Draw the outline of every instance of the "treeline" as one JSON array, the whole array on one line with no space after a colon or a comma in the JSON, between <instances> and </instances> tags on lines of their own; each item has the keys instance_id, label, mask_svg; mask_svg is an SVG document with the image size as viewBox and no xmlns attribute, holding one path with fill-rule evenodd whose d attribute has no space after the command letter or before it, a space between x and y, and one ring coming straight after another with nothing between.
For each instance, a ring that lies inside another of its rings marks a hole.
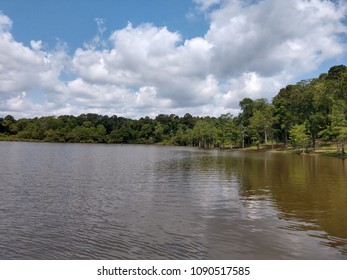
<instances>
[{"instance_id":1,"label":"treeline","mask_svg":"<svg viewBox=\"0 0 347 280\"><path fill-rule=\"evenodd\" d=\"M11 139L36 140L50 142L94 143L120 143L153 144L160 143L164 144L183 145L201 146L206 147L218 146L223 142L227 142L226 139L218 139L221 137L220 132L227 130L226 123L232 123L232 119L230 115L218 118L203 117L205 118L195 117L187 113L182 117L174 115L169 115L161 114L154 118L144 117L137 120L116 116L105 116L89 113L77 116L77 117L69 115L54 117L50 116L31 119L24 119L15 120L12 116L8 115L4 119L0 119L0 132L2 136Z\"/></svg>"},{"instance_id":2,"label":"treeline","mask_svg":"<svg viewBox=\"0 0 347 280\"><path fill-rule=\"evenodd\" d=\"M270 103L265 99L256 99L244 98L240 103L241 111L236 117L226 113L218 117L203 117L193 116L188 113L183 116L161 114L154 118L144 117L137 120L116 116L104 116L90 113L77 116L68 115L56 117L51 116L29 119L23 118L17 120L10 115L0 119L0 138L12 140L32 140L52 142L93 143L125 143L187 145L207 148L216 147L243 147L262 144L269 145L275 143L291 144L296 147L316 148L317 140L325 141L336 141L342 145L347 138L347 67L343 65L331 67L328 73L321 74L318 78L302 81L294 85L290 85L280 90Z\"/></svg>"}]
</instances>

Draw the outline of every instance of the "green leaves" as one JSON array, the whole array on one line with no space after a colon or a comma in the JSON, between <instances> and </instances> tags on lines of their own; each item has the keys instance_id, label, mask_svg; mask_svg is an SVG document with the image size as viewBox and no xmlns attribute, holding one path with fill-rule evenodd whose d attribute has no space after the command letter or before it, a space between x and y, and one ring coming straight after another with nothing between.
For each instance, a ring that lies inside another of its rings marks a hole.
<instances>
[{"instance_id":1,"label":"green leaves","mask_svg":"<svg viewBox=\"0 0 347 280\"><path fill-rule=\"evenodd\" d=\"M306 128L304 124L300 124L302 125L295 125L289 130L291 142L293 146L293 147L297 148L301 147L304 149L306 146L309 139L308 133Z\"/></svg>"},{"instance_id":2,"label":"green leaves","mask_svg":"<svg viewBox=\"0 0 347 280\"><path fill-rule=\"evenodd\" d=\"M342 145L347 138L347 66L339 65L331 68L328 73L322 74L316 79L305 80L293 85L289 85L282 89L273 99L272 104L263 98L254 100L248 97L240 101L241 112L235 117L229 114L223 114L219 117L195 117L188 113L181 117L175 115L160 114L153 119L149 117L143 117L138 120L115 116L108 117L90 113L73 116L45 117L15 120L13 116L9 115L0 119L0 136L6 139L34 140L56 142L85 142L128 143L189 145L207 148L218 147L244 147L248 145L266 143L270 140L286 143L289 138L295 147L311 146L315 148L317 136L323 140L336 141Z\"/></svg>"}]
</instances>

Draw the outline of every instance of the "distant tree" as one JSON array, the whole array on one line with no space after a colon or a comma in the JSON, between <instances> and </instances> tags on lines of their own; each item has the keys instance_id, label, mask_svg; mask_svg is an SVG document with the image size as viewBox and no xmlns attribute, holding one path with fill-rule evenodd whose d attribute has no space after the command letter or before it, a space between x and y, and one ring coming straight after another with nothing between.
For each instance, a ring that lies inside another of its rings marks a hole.
<instances>
[{"instance_id":1,"label":"distant tree","mask_svg":"<svg viewBox=\"0 0 347 280\"><path fill-rule=\"evenodd\" d=\"M338 152L339 155L341 153L343 156L345 153L345 142L347 139L347 123L346 116L344 112L345 110L343 101L337 101L332 107L332 113L329 115L330 125L327 126L326 129L322 130L318 135L324 139L334 140L337 142Z\"/></svg>"},{"instance_id":2,"label":"distant tree","mask_svg":"<svg viewBox=\"0 0 347 280\"><path fill-rule=\"evenodd\" d=\"M106 129L103 124L99 124L95 129L94 140L95 142L102 143L106 142L106 137L107 133Z\"/></svg>"},{"instance_id":3,"label":"distant tree","mask_svg":"<svg viewBox=\"0 0 347 280\"><path fill-rule=\"evenodd\" d=\"M196 122L196 120L191 114L187 113L186 113L181 120L181 123L186 126L186 128L190 129L194 127Z\"/></svg>"},{"instance_id":4,"label":"distant tree","mask_svg":"<svg viewBox=\"0 0 347 280\"><path fill-rule=\"evenodd\" d=\"M3 125L3 120L5 119L1 118L0 119L0 133L2 133L6 130L5 129Z\"/></svg>"},{"instance_id":5,"label":"distant tree","mask_svg":"<svg viewBox=\"0 0 347 280\"><path fill-rule=\"evenodd\" d=\"M157 143L159 143L163 141L164 133L164 127L161 123L157 123L155 126L153 134L154 138L154 142Z\"/></svg>"},{"instance_id":6,"label":"distant tree","mask_svg":"<svg viewBox=\"0 0 347 280\"><path fill-rule=\"evenodd\" d=\"M339 80L342 76L343 75L347 72L347 67L344 65L336 65L338 66L334 66L329 69L328 74L326 78L326 79L331 80Z\"/></svg>"},{"instance_id":7,"label":"distant tree","mask_svg":"<svg viewBox=\"0 0 347 280\"><path fill-rule=\"evenodd\" d=\"M3 119L2 124L2 125L4 133L11 134L13 134L14 126L13 126L16 122L15 118L13 117L14 116L8 115ZM11 127L12 125L12 129ZM15 130L17 130L16 128Z\"/></svg>"},{"instance_id":8,"label":"distant tree","mask_svg":"<svg viewBox=\"0 0 347 280\"><path fill-rule=\"evenodd\" d=\"M198 146L204 148L210 148L214 147L216 142L218 130L216 128L212 123L211 120L205 119L201 120L199 120L194 127L193 132L194 137L197 141L198 142Z\"/></svg>"},{"instance_id":9,"label":"distant tree","mask_svg":"<svg viewBox=\"0 0 347 280\"><path fill-rule=\"evenodd\" d=\"M278 94L274 97L272 103L274 107L274 119L275 121L274 126L279 134L279 140L284 142L286 146L287 144L289 135L289 131L293 125L298 124L301 118L300 117L301 104L300 99L301 87L297 85L288 85L288 86L280 90Z\"/></svg>"},{"instance_id":10,"label":"distant tree","mask_svg":"<svg viewBox=\"0 0 347 280\"><path fill-rule=\"evenodd\" d=\"M233 117L230 113L226 113L228 114L222 114L218 119L218 124L217 128L218 132L217 131L218 139L218 143L219 147L223 148L227 145L230 145L231 149L233 147L235 130L236 132L235 123Z\"/></svg>"},{"instance_id":11,"label":"distant tree","mask_svg":"<svg viewBox=\"0 0 347 280\"><path fill-rule=\"evenodd\" d=\"M242 99L239 104L241 111L236 117L226 114L222 115L218 118L193 116L187 112L182 118L172 114L160 114L153 119L147 116L136 120L115 116L104 116L92 113L82 114L76 117L71 115L39 117L28 119L23 118L18 120L10 115L0 119L0 133L8 139L25 139L56 142L98 142L121 143L168 143L178 145L188 145L206 147L246 146L253 142L266 144L270 140L282 141L287 145L287 140L291 139L293 144L301 147L303 139L307 141L307 145L315 148L317 138L323 140L336 141L341 153L344 153L344 147L346 139L347 99L347 67L343 65L338 65L330 68L328 73L323 73L317 78L301 81L294 85L289 85L281 89L273 99L271 104L264 98L253 100L249 98Z\"/></svg>"},{"instance_id":12,"label":"distant tree","mask_svg":"<svg viewBox=\"0 0 347 280\"><path fill-rule=\"evenodd\" d=\"M254 137L258 142L263 142L268 145L268 140L269 136L273 135L273 122L274 124L273 107L267 103L266 107L264 107L260 109L255 111L253 115L250 119L250 130L251 130Z\"/></svg>"},{"instance_id":13,"label":"distant tree","mask_svg":"<svg viewBox=\"0 0 347 280\"><path fill-rule=\"evenodd\" d=\"M289 134L290 132L290 137L293 147L297 148L302 147L304 153L307 146L307 143L309 139L308 133L306 128L304 124L300 124L302 125L295 125L290 129Z\"/></svg>"}]
</instances>

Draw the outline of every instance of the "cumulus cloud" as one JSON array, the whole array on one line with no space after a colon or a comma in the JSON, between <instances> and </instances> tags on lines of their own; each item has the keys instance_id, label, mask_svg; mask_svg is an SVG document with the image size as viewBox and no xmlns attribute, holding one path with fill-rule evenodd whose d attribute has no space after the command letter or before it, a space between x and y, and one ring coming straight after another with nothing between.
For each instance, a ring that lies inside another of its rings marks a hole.
<instances>
[{"instance_id":1,"label":"cumulus cloud","mask_svg":"<svg viewBox=\"0 0 347 280\"><path fill-rule=\"evenodd\" d=\"M15 111L19 111L24 109L26 112L30 112L32 113L36 111L41 109L41 106L37 104L34 104L30 99L26 98L26 92L22 92L22 93L16 96L14 96L6 100L6 104L5 104L8 111L8 112Z\"/></svg>"},{"instance_id":2,"label":"cumulus cloud","mask_svg":"<svg viewBox=\"0 0 347 280\"><path fill-rule=\"evenodd\" d=\"M2 107L6 104L11 104L11 100L24 101L19 104L27 104L24 100L28 97L22 96L22 92L27 92L36 88L42 88L48 96L55 93L63 94L64 82L59 79L60 75L64 68L67 58L65 51L58 48L49 52L42 51L42 41L31 41L31 47L28 47L19 42L15 41L11 33L11 20L5 15L0 12L0 100ZM12 108L20 110L19 105Z\"/></svg>"},{"instance_id":3,"label":"cumulus cloud","mask_svg":"<svg viewBox=\"0 0 347 280\"><path fill-rule=\"evenodd\" d=\"M247 97L250 97L254 99L261 98L268 98L267 93L272 93L276 89L283 87L283 81L287 79L281 75L268 77L264 77L254 72L248 72L234 78L229 79L227 83L224 86L224 92L221 97L218 103L216 102L219 106L223 106L227 108L237 108L240 100Z\"/></svg>"},{"instance_id":4,"label":"cumulus cloud","mask_svg":"<svg viewBox=\"0 0 347 280\"><path fill-rule=\"evenodd\" d=\"M126 28L113 32L109 39L112 44L112 49L95 51L88 49L78 49L73 59L73 64L79 77L89 83L124 86L131 88L154 88L158 99L168 99L173 106L188 106L195 103L208 102L207 98L216 92L207 93L199 90L211 81L208 71L210 44L202 38L195 38L181 43L181 36L177 33L168 31L166 27L159 28L148 24L141 25L135 28L130 23Z\"/></svg>"},{"instance_id":5,"label":"cumulus cloud","mask_svg":"<svg viewBox=\"0 0 347 280\"><path fill-rule=\"evenodd\" d=\"M12 21L5 14L0 14L0 112L19 112L39 110L34 115L68 113L75 114L89 112L104 114L116 114L131 117L154 116L160 113L181 114L188 112L199 115L218 115L228 112L237 113L239 101L245 97L258 98L263 97L271 99L281 87L303 75L317 69L322 63L345 55L346 44L342 39L341 34L346 35L347 29L343 21L347 14L346 2L315 0L273 0L253 1L231 0L194 0L199 10L205 13L210 23L210 27L204 36L182 40L180 33L171 31L166 26L160 27L145 23L135 27L130 23L122 29L113 31L108 38L104 38L105 30L105 22L101 19L96 19L99 31L92 41L77 49L71 56L67 55L64 47L58 47L53 50L45 50L43 41L31 41L30 47L14 40L11 34ZM45 100L37 104L30 100L30 96L22 93L32 91L38 88L44 93ZM64 73L69 77L62 78Z\"/></svg>"},{"instance_id":6,"label":"cumulus cloud","mask_svg":"<svg viewBox=\"0 0 347 280\"><path fill-rule=\"evenodd\" d=\"M265 77L275 75L280 72L286 72L290 75L299 75L316 68L319 64L328 59L340 55L344 52L345 46L338 40L337 33L346 33L346 26L342 25L342 20L346 14L346 6L337 5L332 2L319 0L305 1L299 0L289 1L267 0L254 3L236 0L231 0L220 9L211 13L211 27L204 38L214 45L213 62L213 71L220 77L234 76L238 73L255 72Z\"/></svg>"}]
</instances>

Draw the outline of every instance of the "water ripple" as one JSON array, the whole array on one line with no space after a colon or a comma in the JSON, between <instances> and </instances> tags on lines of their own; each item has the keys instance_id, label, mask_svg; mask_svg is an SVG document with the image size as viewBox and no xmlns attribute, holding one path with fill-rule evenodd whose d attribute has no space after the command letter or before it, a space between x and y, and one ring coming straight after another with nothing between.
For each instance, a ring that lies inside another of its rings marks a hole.
<instances>
[{"instance_id":1,"label":"water ripple","mask_svg":"<svg viewBox=\"0 0 347 280\"><path fill-rule=\"evenodd\" d=\"M272 162L267 154L264 167L259 154L252 160L240 153L227 153L215 151L205 151L188 148L144 146L44 144L0 142L0 153L8 160L0 162L0 259L256 259L347 258L347 237L342 228L335 227L335 236L324 229L327 213L336 213L333 204L324 205L316 199L309 210L305 208L305 203L297 203L298 198L293 195L299 193L303 197L311 194L297 184L298 175L293 184L293 191L281 185L283 173L278 172L271 177L267 172ZM340 206L345 208L343 200L338 200ZM322 206L330 208L325 211L321 210Z\"/></svg>"}]
</instances>

